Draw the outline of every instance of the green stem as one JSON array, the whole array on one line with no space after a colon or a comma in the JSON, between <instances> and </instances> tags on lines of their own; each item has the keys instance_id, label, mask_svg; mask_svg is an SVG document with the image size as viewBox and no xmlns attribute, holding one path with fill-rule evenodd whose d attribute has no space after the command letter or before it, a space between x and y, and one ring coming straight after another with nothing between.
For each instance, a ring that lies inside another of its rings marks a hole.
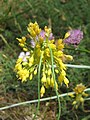
<instances>
[{"instance_id":1,"label":"green stem","mask_svg":"<svg viewBox=\"0 0 90 120\"><path fill-rule=\"evenodd\" d=\"M58 90L57 92L55 81L56 83L55 79L56 81L55 76L54 67L54 63L53 56L52 49L49 47L51 58L52 71L53 75L54 83L55 91L57 96L58 102L59 112L58 110L59 114L58 112L58 116L57 120L60 120L61 110L60 98L59 97Z\"/></svg>"},{"instance_id":2,"label":"green stem","mask_svg":"<svg viewBox=\"0 0 90 120\"><path fill-rule=\"evenodd\" d=\"M67 48L63 48L65 49L77 51L83 52L90 53L90 51L85 49L79 49Z\"/></svg>"},{"instance_id":3,"label":"green stem","mask_svg":"<svg viewBox=\"0 0 90 120\"><path fill-rule=\"evenodd\" d=\"M35 100L27 101L14 104L9 103L12 104L4 107L2 107L0 109L0 111L4 110L15 107L23 105L37 103L38 101L38 99ZM56 99L58 97L56 96L51 96L53 97L49 97L40 99L40 102L42 102ZM60 94L59 97L65 97L71 94L75 94L75 92L67 92L69 93ZM84 90L85 92L90 91L90 88L88 88ZM86 98L83 100L87 101L85 100L90 100L90 98Z\"/></svg>"},{"instance_id":4,"label":"green stem","mask_svg":"<svg viewBox=\"0 0 90 120\"><path fill-rule=\"evenodd\" d=\"M35 119L38 111L39 111L40 105L40 79L41 67L42 59L43 53L42 51L40 58L40 60L38 70L38 104L36 112L34 117L33 120Z\"/></svg>"},{"instance_id":5,"label":"green stem","mask_svg":"<svg viewBox=\"0 0 90 120\"><path fill-rule=\"evenodd\" d=\"M38 111L40 107L40 76L41 66L43 53L42 51L40 58L40 61L38 71Z\"/></svg>"},{"instance_id":6,"label":"green stem","mask_svg":"<svg viewBox=\"0 0 90 120\"><path fill-rule=\"evenodd\" d=\"M7 47L11 49L11 48L8 43L7 41L1 33L0 36L5 44L6 44Z\"/></svg>"},{"instance_id":7,"label":"green stem","mask_svg":"<svg viewBox=\"0 0 90 120\"><path fill-rule=\"evenodd\" d=\"M1 34L0 35L0 36L2 40L5 44L14 54L12 54L16 56L16 54L14 50L13 48L12 50L12 48L8 43L4 36Z\"/></svg>"}]
</instances>

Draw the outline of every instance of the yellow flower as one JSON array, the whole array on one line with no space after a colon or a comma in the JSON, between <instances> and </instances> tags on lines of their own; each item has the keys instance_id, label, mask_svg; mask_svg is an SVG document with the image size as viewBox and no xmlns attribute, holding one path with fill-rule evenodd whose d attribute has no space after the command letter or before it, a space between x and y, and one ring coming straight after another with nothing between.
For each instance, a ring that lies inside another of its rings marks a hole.
<instances>
[{"instance_id":1,"label":"yellow flower","mask_svg":"<svg viewBox=\"0 0 90 120\"><path fill-rule=\"evenodd\" d=\"M84 102L84 98L82 96L80 99L80 102Z\"/></svg>"},{"instance_id":2,"label":"yellow flower","mask_svg":"<svg viewBox=\"0 0 90 120\"><path fill-rule=\"evenodd\" d=\"M33 55L29 58L29 63L27 64L31 67L33 65L34 59Z\"/></svg>"},{"instance_id":3,"label":"yellow flower","mask_svg":"<svg viewBox=\"0 0 90 120\"><path fill-rule=\"evenodd\" d=\"M50 52L49 48L46 48L44 52L44 56L49 57L50 57ZM46 58L45 57L45 59L46 59Z\"/></svg>"},{"instance_id":4,"label":"yellow flower","mask_svg":"<svg viewBox=\"0 0 90 120\"><path fill-rule=\"evenodd\" d=\"M29 76L29 71L26 69L22 69L18 71L17 74L19 75L19 79L21 79L23 83L25 81L26 81Z\"/></svg>"},{"instance_id":5,"label":"yellow flower","mask_svg":"<svg viewBox=\"0 0 90 120\"><path fill-rule=\"evenodd\" d=\"M66 72L63 70L62 70L58 78L58 79L61 84L64 80L64 82L67 86L68 87L69 80L68 82L68 79L64 76L66 76Z\"/></svg>"},{"instance_id":6,"label":"yellow flower","mask_svg":"<svg viewBox=\"0 0 90 120\"><path fill-rule=\"evenodd\" d=\"M31 80L32 80L32 76L33 77L31 72L30 79Z\"/></svg>"},{"instance_id":7,"label":"yellow flower","mask_svg":"<svg viewBox=\"0 0 90 120\"><path fill-rule=\"evenodd\" d=\"M88 96L88 94L84 92L82 92L82 95L86 97Z\"/></svg>"},{"instance_id":8,"label":"yellow flower","mask_svg":"<svg viewBox=\"0 0 90 120\"><path fill-rule=\"evenodd\" d=\"M48 75L50 76L52 72L50 67L47 72Z\"/></svg>"},{"instance_id":9,"label":"yellow flower","mask_svg":"<svg viewBox=\"0 0 90 120\"><path fill-rule=\"evenodd\" d=\"M40 26L36 23L38 22L32 23L30 22L28 25L27 29L31 36L32 37L36 37L38 34L39 36L39 34L41 30L39 27Z\"/></svg>"},{"instance_id":10,"label":"yellow flower","mask_svg":"<svg viewBox=\"0 0 90 120\"><path fill-rule=\"evenodd\" d=\"M28 36L26 35L28 37L28 41L30 37L30 41L31 40L29 45L27 44L26 37L18 38L17 39L19 42L19 44L22 48L24 52L21 52L18 59L17 60L15 67L15 71L16 71L19 78L22 82L27 80L28 79L32 80L33 76L37 74L40 61L41 60L41 77L41 81L42 85L40 93L41 93L41 98L44 95L45 91L45 89L49 87L53 87L54 89L55 85L57 90L58 90L58 82L53 79L52 73L52 69L51 64L52 64L50 51L49 47L51 48L53 56L55 68L55 74L59 75L58 77L58 81L62 84L63 81L66 85L68 88L69 81L66 77L66 67L64 63L65 60L71 60L73 59L72 56L64 54L63 47L64 49L64 46L63 39L58 39L56 42L55 40L52 32L50 27L49 29L46 25L44 29L44 30L41 31L37 22L33 23L31 21L28 25L27 29L29 33L29 35ZM65 37L66 39L69 35L70 34L66 33ZM74 89L76 90L74 91L78 91L80 93L81 90ZM28 46L31 45L31 47ZM42 58L42 60L40 59Z\"/></svg>"},{"instance_id":11,"label":"yellow flower","mask_svg":"<svg viewBox=\"0 0 90 120\"><path fill-rule=\"evenodd\" d=\"M21 63L22 62L22 58L18 58L16 62L16 64Z\"/></svg>"},{"instance_id":12,"label":"yellow flower","mask_svg":"<svg viewBox=\"0 0 90 120\"><path fill-rule=\"evenodd\" d=\"M44 73L42 79L41 77L41 82L44 83L46 82L46 75Z\"/></svg>"},{"instance_id":13,"label":"yellow flower","mask_svg":"<svg viewBox=\"0 0 90 120\"><path fill-rule=\"evenodd\" d=\"M51 28L48 28L46 25L44 29L46 33L45 35L48 37L51 32Z\"/></svg>"},{"instance_id":14,"label":"yellow flower","mask_svg":"<svg viewBox=\"0 0 90 120\"><path fill-rule=\"evenodd\" d=\"M47 83L50 87L50 76L48 76L47 79Z\"/></svg>"},{"instance_id":15,"label":"yellow flower","mask_svg":"<svg viewBox=\"0 0 90 120\"><path fill-rule=\"evenodd\" d=\"M56 51L55 54L57 57L62 57L63 56L63 52L59 50L60 51Z\"/></svg>"},{"instance_id":16,"label":"yellow flower","mask_svg":"<svg viewBox=\"0 0 90 120\"><path fill-rule=\"evenodd\" d=\"M56 45L55 44L51 44L50 42L49 47L52 49L56 49Z\"/></svg>"},{"instance_id":17,"label":"yellow flower","mask_svg":"<svg viewBox=\"0 0 90 120\"><path fill-rule=\"evenodd\" d=\"M66 65L61 61L63 60L59 60L60 68L62 71L63 69L66 70Z\"/></svg>"},{"instance_id":18,"label":"yellow flower","mask_svg":"<svg viewBox=\"0 0 90 120\"><path fill-rule=\"evenodd\" d=\"M73 60L73 57L70 55L65 55L67 61L68 60Z\"/></svg>"},{"instance_id":19,"label":"yellow flower","mask_svg":"<svg viewBox=\"0 0 90 120\"><path fill-rule=\"evenodd\" d=\"M46 87L42 86L40 92L42 98L45 92L45 88Z\"/></svg>"},{"instance_id":20,"label":"yellow flower","mask_svg":"<svg viewBox=\"0 0 90 120\"><path fill-rule=\"evenodd\" d=\"M83 97L87 97L87 95L84 91L86 87L83 85L81 84L83 83L81 83L77 85L74 90L75 94L74 98L75 96L74 100L75 99L73 103L71 104L75 105L76 110L80 104L80 103L84 103L84 98ZM84 95L85 95L86 96L84 96Z\"/></svg>"},{"instance_id":21,"label":"yellow flower","mask_svg":"<svg viewBox=\"0 0 90 120\"><path fill-rule=\"evenodd\" d=\"M53 76L50 81L50 86L54 88L54 81Z\"/></svg>"},{"instance_id":22,"label":"yellow flower","mask_svg":"<svg viewBox=\"0 0 90 120\"><path fill-rule=\"evenodd\" d=\"M55 69L55 71L58 75L59 72L58 69Z\"/></svg>"},{"instance_id":23,"label":"yellow flower","mask_svg":"<svg viewBox=\"0 0 90 120\"><path fill-rule=\"evenodd\" d=\"M58 77L58 81L62 84L63 80L64 79L62 74L61 73Z\"/></svg>"},{"instance_id":24,"label":"yellow flower","mask_svg":"<svg viewBox=\"0 0 90 120\"><path fill-rule=\"evenodd\" d=\"M26 38L27 37L23 37L20 39L21 38L16 38L20 43L25 44Z\"/></svg>"},{"instance_id":25,"label":"yellow flower","mask_svg":"<svg viewBox=\"0 0 90 120\"><path fill-rule=\"evenodd\" d=\"M15 67L15 71L20 70L22 69L22 65L20 64L16 64Z\"/></svg>"},{"instance_id":26,"label":"yellow flower","mask_svg":"<svg viewBox=\"0 0 90 120\"><path fill-rule=\"evenodd\" d=\"M83 91L87 88L83 85L81 84L83 83L79 84L75 87L74 91L76 94L83 93Z\"/></svg>"},{"instance_id":27,"label":"yellow flower","mask_svg":"<svg viewBox=\"0 0 90 120\"><path fill-rule=\"evenodd\" d=\"M74 100L72 104L74 105L78 102L75 101Z\"/></svg>"},{"instance_id":28,"label":"yellow flower","mask_svg":"<svg viewBox=\"0 0 90 120\"><path fill-rule=\"evenodd\" d=\"M65 35L64 39L68 38L70 35L70 33L68 31Z\"/></svg>"},{"instance_id":29,"label":"yellow flower","mask_svg":"<svg viewBox=\"0 0 90 120\"><path fill-rule=\"evenodd\" d=\"M38 74L37 73L37 67L34 71L34 75Z\"/></svg>"},{"instance_id":30,"label":"yellow flower","mask_svg":"<svg viewBox=\"0 0 90 120\"><path fill-rule=\"evenodd\" d=\"M64 82L68 88L69 81L65 76L64 78Z\"/></svg>"},{"instance_id":31,"label":"yellow flower","mask_svg":"<svg viewBox=\"0 0 90 120\"><path fill-rule=\"evenodd\" d=\"M23 47L24 47L24 44L23 43L19 43L20 46Z\"/></svg>"},{"instance_id":32,"label":"yellow flower","mask_svg":"<svg viewBox=\"0 0 90 120\"><path fill-rule=\"evenodd\" d=\"M68 95L73 98L75 97L73 93L69 93Z\"/></svg>"},{"instance_id":33,"label":"yellow flower","mask_svg":"<svg viewBox=\"0 0 90 120\"><path fill-rule=\"evenodd\" d=\"M22 50L27 52L29 50L26 48L22 48L24 49Z\"/></svg>"},{"instance_id":34,"label":"yellow flower","mask_svg":"<svg viewBox=\"0 0 90 120\"><path fill-rule=\"evenodd\" d=\"M62 50L64 48L64 44L62 43L62 39L58 39L56 42L56 46L58 50Z\"/></svg>"}]
</instances>

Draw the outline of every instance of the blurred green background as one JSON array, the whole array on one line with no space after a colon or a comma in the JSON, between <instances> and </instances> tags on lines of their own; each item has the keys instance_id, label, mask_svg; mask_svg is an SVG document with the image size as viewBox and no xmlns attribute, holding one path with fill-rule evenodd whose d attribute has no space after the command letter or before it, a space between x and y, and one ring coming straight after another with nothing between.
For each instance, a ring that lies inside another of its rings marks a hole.
<instances>
[{"instance_id":1,"label":"blurred green background","mask_svg":"<svg viewBox=\"0 0 90 120\"><path fill-rule=\"evenodd\" d=\"M84 38L81 42L79 46L76 48L69 49L65 49L65 52L72 55L75 59L69 63L73 64L84 65L90 65L90 0L34 0L0 0L0 85L1 91L0 89L1 96L7 97L7 94L14 94L14 98L15 97L19 96L21 100L33 99L37 98L37 83L36 79L32 81L28 81L27 83L22 83L18 81L14 72L14 68L16 59L17 59L18 55L21 50L16 39L16 37L20 37L26 35L27 33L27 26L30 21L33 22L37 21L41 28L43 29L45 25L46 25L52 28L53 33L56 38L60 37L63 38L66 32L71 29L80 29L82 30L84 34ZM88 69L82 69L68 68L67 71L67 76L70 80L70 84L68 89L64 86L60 89L60 93L69 92L67 91L72 91L75 86L80 83L82 83L88 87L90 87L90 70ZM62 120L77 120L72 118L74 117L70 118L70 108L67 113L68 106L66 106L64 111L63 109ZM77 116L81 119L84 117L82 111L80 116L77 111L74 111ZM49 92L45 95L47 96L50 94ZM53 92L52 95L56 95ZM90 105L88 102L86 105ZM0 104L1 107L4 104ZM89 115L86 112L85 115ZM67 118L64 116L67 115ZM34 96L32 95L35 94ZM62 107L64 110L63 106ZM74 112L72 115L73 116Z\"/></svg>"}]
</instances>

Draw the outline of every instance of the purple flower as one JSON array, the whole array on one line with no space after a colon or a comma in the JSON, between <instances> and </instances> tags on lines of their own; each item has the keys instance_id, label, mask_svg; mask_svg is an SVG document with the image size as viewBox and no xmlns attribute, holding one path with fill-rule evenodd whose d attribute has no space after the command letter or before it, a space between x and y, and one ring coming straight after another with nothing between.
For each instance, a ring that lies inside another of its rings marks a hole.
<instances>
[{"instance_id":1,"label":"purple flower","mask_svg":"<svg viewBox=\"0 0 90 120\"><path fill-rule=\"evenodd\" d=\"M77 45L78 45L83 38L83 32L79 30L70 30L68 33L70 34L69 37L64 40L64 43L68 44Z\"/></svg>"},{"instance_id":2,"label":"purple flower","mask_svg":"<svg viewBox=\"0 0 90 120\"><path fill-rule=\"evenodd\" d=\"M41 36L44 40L45 38L45 31L43 29L40 33L40 38ZM50 33L49 40L55 39L54 38L53 33Z\"/></svg>"},{"instance_id":3,"label":"purple flower","mask_svg":"<svg viewBox=\"0 0 90 120\"><path fill-rule=\"evenodd\" d=\"M35 40L36 40L35 42L33 39L30 41L32 49L33 48L34 48L36 44L36 42L39 41L39 37L42 37L45 41L46 37L45 34L46 34L44 30L42 30L39 35L38 37L37 35ZM53 40L54 38L53 33L50 33L49 38L49 40Z\"/></svg>"},{"instance_id":4,"label":"purple flower","mask_svg":"<svg viewBox=\"0 0 90 120\"><path fill-rule=\"evenodd\" d=\"M53 33L50 33L49 40L53 40L54 38Z\"/></svg>"},{"instance_id":5,"label":"purple flower","mask_svg":"<svg viewBox=\"0 0 90 120\"><path fill-rule=\"evenodd\" d=\"M39 37L43 37L41 38L45 39L45 32L46 31L42 30L39 35L41 36Z\"/></svg>"}]
</instances>

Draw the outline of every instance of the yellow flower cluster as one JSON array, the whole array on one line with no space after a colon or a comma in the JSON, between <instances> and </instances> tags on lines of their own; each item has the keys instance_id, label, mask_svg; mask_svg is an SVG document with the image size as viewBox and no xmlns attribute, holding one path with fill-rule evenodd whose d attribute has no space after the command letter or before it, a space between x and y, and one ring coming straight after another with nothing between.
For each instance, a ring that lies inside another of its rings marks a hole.
<instances>
[{"instance_id":1,"label":"yellow flower cluster","mask_svg":"<svg viewBox=\"0 0 90 120\"><path fill-rule=\"evenodd\" d=\"M38 36L41 30L39 27L39 26L36 21L34 24L30 22L28 25L27 29L30 34L30 35L32 38L37 36L37 34Z\"/></svg>"},{"instance_id":2,"label":"yellow flower cluster","mask_svg":"<svg viewBox=\"0 0 90 120\"><path fill-rule=\"evenodd\" d=\"M42 83L40 94L41 92L41 98L44 95L45 91L46 88L50 87L54 88L55 85L57 90L58 90L58 86L59 82L61 84L64 82L68 88L69 81L66 76L66 67L64 63L65 60L71 60L73 59L72 56L64 54L63 50L64 46L63 39L59 39L55 40L50 28L49 29L46 25L44 29L45 30L41 30L41 29L37 23L37 22L34 23L29 23L27 29L29 33L29 45L27 42L26 37L18 38L16 39L19 41L19 45L22 47L24 52L21 52L18 58L15 66L15 70L17 73L18 78L23 82L27 80L27 79L32 80L33 76L35 76L37 74L40 60L40 56L42 55L41 78L41 85ZM51 48L53 55L55 70L55 74L57 74L58 78L58 80L54 80L52 72L51 59L50 48Z\"/></svg>"},{"instance_id":3,"label":"yellow flower cluster","mask_svg":"<svg viewBox=\"0 0 90 120\"><path fill-rule=\"evenodd\" d=\"M74 105L76 109L77 109L81 102L82 104L84 101L84 97L87 97L89 95L87 94L83 91L87 88L81 83L77 85L74 90L75 94L76 95L69 95L75 99L72 104Z\"/></svg>"}]
</instances>

